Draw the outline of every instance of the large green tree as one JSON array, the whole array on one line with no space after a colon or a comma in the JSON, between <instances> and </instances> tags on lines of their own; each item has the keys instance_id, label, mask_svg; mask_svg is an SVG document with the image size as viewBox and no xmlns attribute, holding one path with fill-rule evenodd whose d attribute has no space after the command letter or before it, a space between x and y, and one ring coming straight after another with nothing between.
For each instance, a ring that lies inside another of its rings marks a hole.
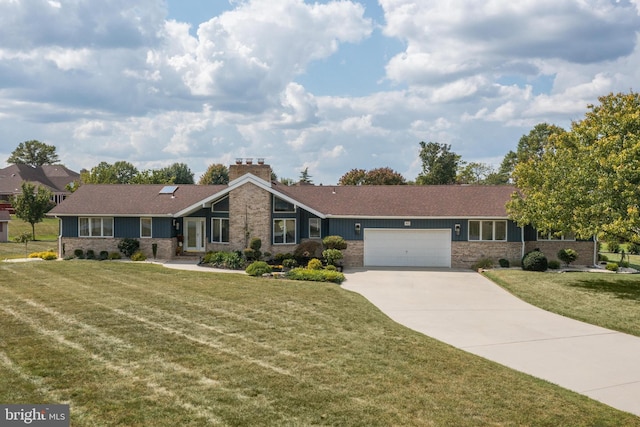
<instances>
[{"instance_id":1,"label":"large green tree","mask_svg":"<svg viewBox=\"0 0 640 427\"><path fill-rule=\"evenodd\" d=\"M586 238L595 235L606 235L636 242L640 242L640 94L632 93L611 94L599 98L600 105L589 105L584 119L573 123L570 132L558 131L550 135L541 150L536 150L536 155L518 163L514 172L515 182L520 191L508 205L509 214L520 224L532 224L543 231L554 232L574 232L580 237Z\"/></svg>"},{"instance_id":2,"label":"large green tree","mask_svg":"<svg viewBox=\"0 0 640 427\"><path fill-rule=\"evenodd\" d=\"M225 165L221 164L211 164L208 168L206 172L202 175L198 183L200 185L217 185L228 184L229 180L229 173L228 169Z\"/></svg>"},{"instance_id":3,"label":"large green tree","mask_svg":"<svg viewBox=\"0 0 640 427\"><path fill-rule=\"evenodd\" d=\"M457 171L462 157L451 151L451 145L432 142L426 143L422 141L420 144L421 149L419 155L422 162L422 170L415 182L420 185L452 184L456 182Z\"/></svg>"},{"instance_id":4,"label":"large green tree","mask_svg":"<svg viewBox=\"0 0 640 427\"><path fill-rule=\"evenodd\" d=\"M56 153L56 147L52 145L48 145L42 142L35 140L31 140L20 143L7 160L7 163L12 164L24 164L32 166L41 166L47 164L55 164L59 162L58 156Z\"/></svg>"},{"instance_id":5,"label":"large green tree","mask_svg":"<svg viewBox=\"0 0 640 427\"><path fill-rule=\"evenodd\" d=\"M83 183L98 184L130 184L139 173L136 167L132 164L126 161L118 161L112 164L105 162L100 163L89 171L83 171L81 174L81 179Z\"/></svg>"},{"instance_id":6,"label":"large green tree","mask_svg":"<svg viewBox=\"0 0 640 427\"><path fill-rule=\"evenodd\" d=\"M353 169L343 175L339 180L338 185L401 185L406 184L405 178L399 173L388 167L379 167L367 171L363 169Z\"/></svg>"},{"instance_id":7,"label":"large green tree","mask_svg":"<svg viewBox=\"0 0 640 427\"><path fill-rule=\"evenodd\" d=\"M172 181L166 183L181 184L194 184L194 173L190 169L185 163L175 163L167 167L160 169L161 173L169 177L173 177Z\"/></svg>"},{"instance_id":8,"label":"large green tree","mask_svg":"<svg viewBox=\"0 0 640 427\"><path fill-rule=\"evenodd\" d=\"M459 169L457 174L456 181L459 184L488 184L487 181L491 175L496 173L493 168L493 167L485 163L475 162L468 163L464 163Z\"/></svg>"},{"instance_id":9,"label":"large green tree","mask_svg":"<svg viewBox=\"0 0 640 427\"><path fill-rule=\"evenodd\" d=\"M30 223L32 227L31 238L36 241L35 230L35 224L41 222L44 218L47 212L53 207L52 196L51 192L44 187L40 186L36 187L35 185L25 181L21 187L21 194L14 196L12 203L16 216L26 222Z\"/></svg>"}]
</instances>

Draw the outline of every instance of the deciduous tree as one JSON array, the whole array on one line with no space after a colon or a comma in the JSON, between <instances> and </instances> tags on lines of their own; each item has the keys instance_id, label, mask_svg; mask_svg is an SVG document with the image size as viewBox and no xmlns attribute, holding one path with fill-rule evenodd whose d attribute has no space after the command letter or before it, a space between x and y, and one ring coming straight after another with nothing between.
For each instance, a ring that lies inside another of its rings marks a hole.
<instances>
[{"instance_id":1,"label":"deciduous tree","mask_svg":"<svg viewBox=\"0 0 640 427\"><path fill-rule=\"evenodd\" d=\"M166 183L181 184L194 184L194 173L190 169L185 163L175 163L167 167L160 169L163 174L168 177L173 177L172 181Z\"/></svg>"},{"instance_id":2,"label":"deciduous tree","mask_svg":"<svg viewBox=\"0 0 640 427\"><path fill-rule=\"evenodd\" d=\"M208 167L206 172L202 175L198 183L200 185L217 185L228 184L229 180L229 174L228 169L225 165L221 164L213 164Z\"/></svg>"},{"instance_id":3,"label":"deciduous tree","mask_svg":"<svg viewBox=\"0 0 640 427\"><path fill-rule=\"evenodd\" d=\"M41 166L47 164L55 164L59 162L58 156L56 153L56 147L52 145L48 145L36 140L31 140L20 143L7 160L7 163L12 164L24 164L32 166Z\"/></svg>"},{"instance_id":4,"label":"deciduous tree","mask_svg":"<svg viewBox=\"0 0 640 427\"><path fill-rule=\"evenodd\" d=\"M355 185L353 186L361 185L365 182L366 170L362 169L355 168L352 169L341 177L338 182L338 185L344 185L342 186L351 185Z\"/></svg>"},{"instance_id":5,"label":"deciduous tree","mask_svg":"<svg viewBox=\"0 0 640 427\"><path fill-rule=\"evenodd\" d=\"M21 187L22 193L13 197L12 202L16 216L26 222L30 223L32 227L31 237L35 241L35 224L41 222L47 213L53 206L51 199L52 193L44 187L40 186L36 187L35 185L28 182L23 182Z\"/></svg>"},{"instance_id":6,"label":"deciduous tree","mask_svg":"<svg viewBox=\"0 0 640 427\"><path fill-rule=\"evenodd\" d=\"M640 95L633 92L626 94L611 94L599 98L600 105L589 105L584 119L573 123L570 131L551 134L541 153L517 164L514 173L515 181L520 191L508 205L509 214L520 224L531 224L543 231L573 231L580 237L587 238L594 234L613 236L636 242L640 241Z\"/></svg>"},{"instance_id":7,"label":"deciduous tree","mask_svg":"<svg viewBox=\"0 0 640 427\"><path fill-rule=\"evenodd\" d=\"M81 172L81 179L83 183L98 184L130 184L139 172L134 165L126 161L118 161L112 164L105 162L100 163L89 171L85 171Z\"/></svg>"},{"instance_id":8,"label":"deciduous tree","mask_svg":"<svg viewBox=\"0 0 640 427\"><path fill-rule=\"evenodd\" d=\"M416 180L416 184L423 185L452 184L456 182L456 175L461 158L462 157L451 151L451 146L446 144L441 144L433 142L426 143L422 141L420 144L421 149L419 155L422 162L422 171L418 176Z\"/></svg>"}]
</instances>

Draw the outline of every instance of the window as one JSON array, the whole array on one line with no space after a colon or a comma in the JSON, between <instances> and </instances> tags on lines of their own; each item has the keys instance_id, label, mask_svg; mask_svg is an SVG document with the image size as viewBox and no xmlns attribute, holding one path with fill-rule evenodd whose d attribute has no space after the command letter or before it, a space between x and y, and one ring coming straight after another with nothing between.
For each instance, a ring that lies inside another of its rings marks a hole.
<instances>
[{"instance_id":1,"label":"window","mask_svg":"<svg viewBox=\"0 0 640 427\"><path fill-rule=\"evenodd\" d=\"M212 205L212 212L229 212L229 198L228 196L214 202Z\"/></svg>"},{"instance_id":2,"label":"window","mask_svg":"<svg viewBox=\"0 0 640 427\"><path fill-rule=\"evenodd\" d=\"M113 218L87 217L81 217L79 220L79 237L113 237Z\"/></svg>"},{"instance_id":3,"label":"window","mask_svg":"<svg viewBox=\"0 0 640 427\"><path fill-rule=\"evenodd\" d=\"M275 219L273 223L273 238L274 244L292 244L296 242L296 219Z\"/></svg>"},{"instance_id":4,"label":"window","mask_svg":"<svg viewBox=\"0 0 640 427\"><path fill-rule=\"evenodd\" d=\"M212 218L212 242L223 243L229 243L229 219L225 218Z\"/></svg>"},{"instance_id":5,"label":"window","mask_svg":"<svg viewBox=\"0 0 640 427\"><path fill-rule=\"evenodd\" d=\"M309 238L321 238L321 223L319 218L310 218L309 221Z\"/></svg>"},{"instance_id":6,"label":"window","mask_svg":"<svg viewBox=\"0 0 640 427\"><path fill-rule=\"evenodd\" d=\"M140 218L140 237L143 238L151 238L152 236L152 218Z\"/></svg>"},{"instance_id":7,"label":"window","mask_svg":"<svg viewBox=\"0 0 640 427\"><path fill-rule=\"evenodd\" d=\"M506 221L497 221L485 220L481 221L473 220L469 222L469 240L482 241L507 241Z\"/></svg>"},{"instance_id":8,"label":"window","mask_svg":"<svg viewBox=\"0 0 640 427\"><path fill-rule=\"evenodd\" d=\"M273 211L276 212L294 212L297 210L296 209L295 205L291 203L277 197L273 197Z\"/></svg>"},{"instance_id":9,"label":"window","mask_svg":"<svg viewBox=\"0 0 640 427\"><path fill-rule=\"evenodd\" d=\"M569 232L567 233L550 232L548 233L538 232L537 236L537 240L542 241L548 240L555 241L576 241L575 234Z\"/></svg>"}]
</instances>

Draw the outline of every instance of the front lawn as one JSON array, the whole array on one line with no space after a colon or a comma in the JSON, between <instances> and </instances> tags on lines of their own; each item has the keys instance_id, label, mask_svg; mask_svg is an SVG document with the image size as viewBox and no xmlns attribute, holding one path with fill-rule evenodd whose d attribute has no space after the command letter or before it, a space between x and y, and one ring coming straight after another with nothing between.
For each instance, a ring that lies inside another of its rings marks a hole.
<instances>
[{"instance_id":1,"label":"front lawn","mask_svg":"<svg viewBox=\"0 0 640 427\"><path fill-rule=\"evenodd\" d=\"M336 285L257 278L241 275L177 271L150 264L74 260L0 264L0 403L70 403L72 426L120 425L137 426L265 425L460 426L503 425L640 426L640 419L582 396L456 349L394 323L363 298Z\"/></svg>"},{"instance_id":2,"label":"front lawn","mask_svg":"<svg viewBox=\"0 0 640 427\"><path fill-rule=\"evenodd\" d=\"M516 296L534 305L549 311L606 328L640 336L640 275L630 274L573 272L562 273L552 272L528 272L516 269L498 269L485 272L486 276Z\"/></svg>"}]
</instances>

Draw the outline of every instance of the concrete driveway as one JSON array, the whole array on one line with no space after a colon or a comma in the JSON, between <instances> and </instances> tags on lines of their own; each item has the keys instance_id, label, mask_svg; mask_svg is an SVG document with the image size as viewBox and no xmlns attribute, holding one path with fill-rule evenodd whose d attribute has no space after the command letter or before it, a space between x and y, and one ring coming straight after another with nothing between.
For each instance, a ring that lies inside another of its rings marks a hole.
<instances>
[{"instance_id":1,"label":"concrete driveway","mask_svg":"<svg viewBox=\"0 0 640 427\"><path fill-rule=\"evenodd\" d=\"M591 325L547 312L521 301L476 272L444 269L440 270L351 269L345 272L347 278L342 287L362 295L395 321L412 329L469 352L567 388L614 407L640 416L640 338Z\"/></svg>"}]
</instances>

